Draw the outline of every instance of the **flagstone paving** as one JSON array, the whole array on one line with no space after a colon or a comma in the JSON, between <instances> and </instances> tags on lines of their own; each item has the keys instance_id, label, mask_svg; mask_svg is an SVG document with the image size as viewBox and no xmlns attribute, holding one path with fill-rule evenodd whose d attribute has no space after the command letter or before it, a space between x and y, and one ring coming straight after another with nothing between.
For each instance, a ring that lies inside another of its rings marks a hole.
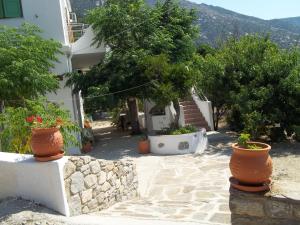
<instances>
[{"instance_id":1,"label":"flagstone paving","mask_svg":"<svg viewBox=\"0 0 300 225\"><path fill-rule=\"evenodd\" d=\"M151 156L151 160L144 161L142 157L136 159L138 174L142 176L153 170L154 176L146 185L142 191L141 196L137 199L119 203L108 209L98 213L95 215L118 217L129 217L149 219L169 220L182 221L197 222L205 224L230 224L231 218L229 207L229 184L228 180L230 173L228 168L229 156L229 142L225 145L219 142L218 146L212 142L208 150L203 155L187 155L165 156ZM153 163L155 158L159 161Z\"/></svg>"},{"instance_id":2,"label":"flagstone paving","mask_svg":"<svg viewBox=\"0 0 300 225\"><path fill-rule=\"evenodd\" d=\"M113 139L109 142L104 142L107 154L102 150L98 156L95 148L93 155L100 158L115 159L127 157L136 161L138 175L140 196L136 199L131 200L118 203L106 210L92 214L69 218L59 216L54 213L42 212L44 209L33 210L31 206L24 211L21 210L17 212L11 210L10 216L1 223L1 215L0 218L0 224L44 224L63 224L100 224L105 225L120 224L163 224L167 225L184 224L188 225L203 224L231 224L231 216L229 208L229 185L228 180L230 172L229 173L228 165L230 154L230 138L222 136L214 135L209 137L210 143L209 147L205 153L201 155L182 155L170 156L140 155L136 156L132 151L136 152L136 144L124 145L121 147L128 150L127 156L114 151L110 152L110 142L114 146L118 144L118 139ZM21 223L17 221L26 221Z\"/></svg>"}]
</instances>

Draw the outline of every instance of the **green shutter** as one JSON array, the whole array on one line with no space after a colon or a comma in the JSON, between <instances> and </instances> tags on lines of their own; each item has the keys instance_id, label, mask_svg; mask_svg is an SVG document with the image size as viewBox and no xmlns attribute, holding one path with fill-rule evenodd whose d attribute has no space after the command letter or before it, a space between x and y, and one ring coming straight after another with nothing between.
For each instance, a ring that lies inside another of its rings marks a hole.
<instances>
[{"instance_id":1,"label":"green shutter","mask_svg":"<svg viewBox=\"0 0 300 225\"><path fill-rule=\"evenodd\" d=\"M20 0L3 0L4 11L5 17L10 18L22 17L22 14Z\"/></svg>"},{"instance_id":2,"label":"green shutter","mask_svg":"<svg viewBox=\"0 0 300 225\"><path fill-rule=\"evenodd\" d=\"M2 0L0 0L0 18L4 18L3 4Z\"/></svg>"}]
</instances>

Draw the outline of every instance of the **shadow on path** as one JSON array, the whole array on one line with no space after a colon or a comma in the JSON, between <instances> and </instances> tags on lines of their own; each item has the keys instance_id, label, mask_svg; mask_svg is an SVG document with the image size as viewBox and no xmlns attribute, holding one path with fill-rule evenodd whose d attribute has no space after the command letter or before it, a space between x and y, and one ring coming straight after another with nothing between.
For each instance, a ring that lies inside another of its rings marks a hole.
<instances>
[{"instance_id":1,"label":"shadow on path","mask_svg":"<svg viewBox=\"0 0 300 225\"><path fill-rule=\"evenodd\" d=\"M94 148L88 155L96 158L110 160L118 160L126 158L136 158L142 156L138 152L137 148L139 140L140 140L141 136L133 136L128 132L123 132L116 129L115 127L110 126L108 127L97 128L93 129L95 137L95 143Z\"/></svg>"}]
</instances>

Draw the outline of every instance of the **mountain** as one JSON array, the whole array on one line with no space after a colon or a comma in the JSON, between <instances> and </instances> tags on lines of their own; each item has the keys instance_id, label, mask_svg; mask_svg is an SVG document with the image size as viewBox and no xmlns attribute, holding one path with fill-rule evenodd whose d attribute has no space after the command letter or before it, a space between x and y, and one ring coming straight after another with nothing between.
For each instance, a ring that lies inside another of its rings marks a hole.
<instances>
[{"instance_id":1,"label":"mountain","mask_svg":"<svg viewBox=\"0 0 300 225\"><path fill-rule=\"evenodd\" d=\"M300 17L287 18L281 19L265 20L254 17L243 15L220 7L203 4L199 4L187 1L188 0L180 0L180 4L184 7L189 8L193 8L197 11L198 17L197 23L200 25L200 32L201 34L198 42L203 43L207 43L215 46L220 41L226 40L229 36L239 36L257 33L264 35L270 35L271 39L283 47L286 48L300 44ZM73 10L77 13L80 18L84 17L85 11L95 7L97 2L102 2L99 0L71 0ZM150 5L154 5L157 0L145 0Z\"/></svg>"}]
</instances>

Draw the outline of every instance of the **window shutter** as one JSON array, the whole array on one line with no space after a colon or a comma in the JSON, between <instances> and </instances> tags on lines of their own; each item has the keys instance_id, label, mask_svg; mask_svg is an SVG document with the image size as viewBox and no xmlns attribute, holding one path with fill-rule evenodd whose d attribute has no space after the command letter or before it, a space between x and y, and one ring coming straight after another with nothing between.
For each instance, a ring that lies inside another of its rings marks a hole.
<instances>
[{"instance_id":1,"label":"window shutter","mask_svg":"<svg viewBox=\"0 0 300 225\"><path fill-rule=\"evenodd\" d=\"M4 13L2 0L0 0L0 18L4 18Z\"/></svg>"},{"instance_id":2,"label":"window shutter","mask_svg":"<svg viewBox=\"0 0 300 225\"><path fill-rule=\"evenodd\" d=\"M3 0L4 11L5 17L9 18L13 18L20 17L22 16L21 5L20 0Z\"/></svg>"}]
</instances>

